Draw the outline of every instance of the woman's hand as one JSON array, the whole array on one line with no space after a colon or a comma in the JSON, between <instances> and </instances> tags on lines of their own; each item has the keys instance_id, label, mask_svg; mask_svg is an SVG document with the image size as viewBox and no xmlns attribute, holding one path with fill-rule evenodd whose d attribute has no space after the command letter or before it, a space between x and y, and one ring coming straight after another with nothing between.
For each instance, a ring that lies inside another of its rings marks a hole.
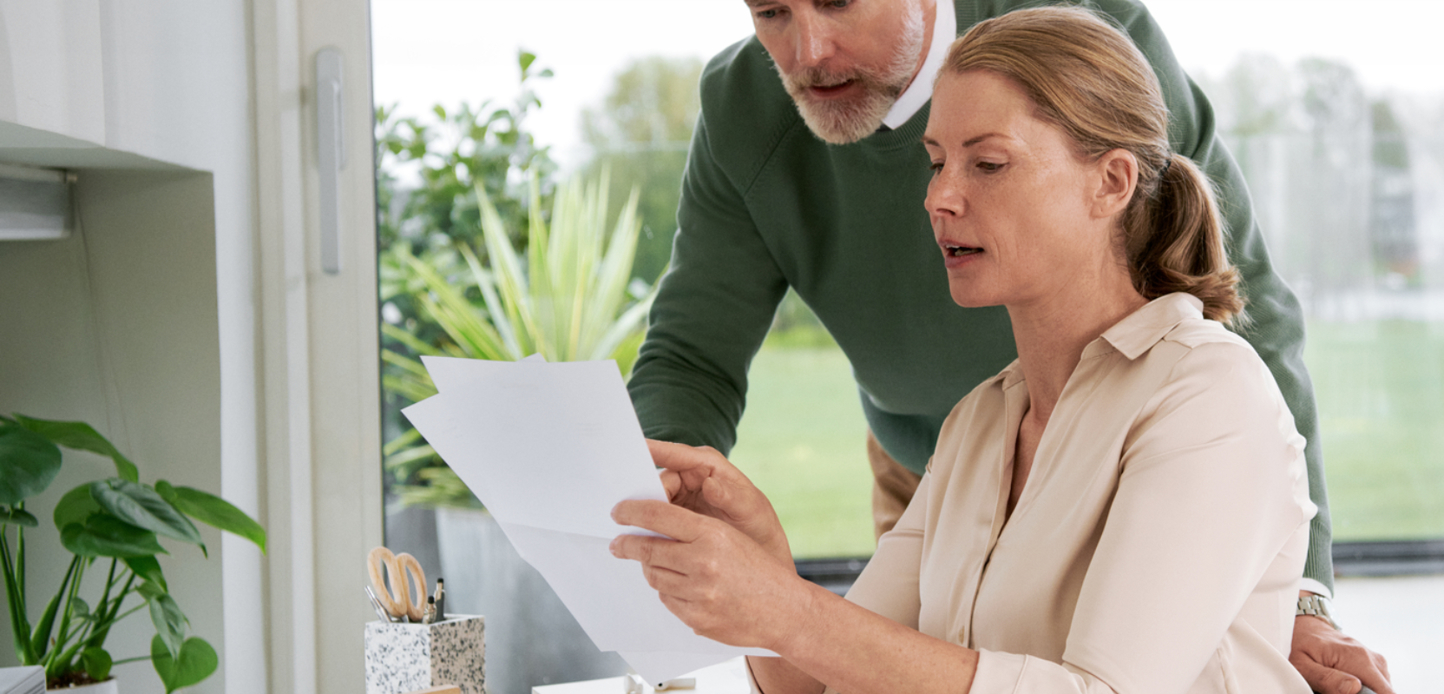
<instances>
[{"instance_id":1,"label":"woman's hand","mask_svg":"<svg viewBox=\"0 0 1444 694\"><path fill-rule=\"evenodd\" d=\"M749 537L791 570L793 566L790 548L775 511L766 497L720 453L711 448L649 440L648 445L655 464L663 469L661 479L671 503L699 514L722 521Z\"/></svg>"},{"instance_id":2,"label":"woman's hand","mask_svg":"<svg viewBox=\"0 0 1444 694\"><path fill-rule=\"evenodd\" d=\"M727 522L660 501L638 500L620 502L611 514L618 524L647 529L668 536L664 538L625 534L614 539L610 547L615 557L640 561L648 583L657 590L664 605L697 633L727 644L777 649L806 627L811 613L809 607L816 587L800 578L789 564L780 563L768 550Z\"/></svg>"}]
</instances>

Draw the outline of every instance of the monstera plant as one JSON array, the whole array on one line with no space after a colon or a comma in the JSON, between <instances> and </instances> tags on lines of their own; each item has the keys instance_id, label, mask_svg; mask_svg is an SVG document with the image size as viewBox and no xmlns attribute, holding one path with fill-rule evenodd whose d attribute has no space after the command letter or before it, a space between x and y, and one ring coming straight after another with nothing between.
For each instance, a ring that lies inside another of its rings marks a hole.
<instances>
[{"instance_id":1,"label":"monstera plant","mask_svg":"<svg viewBox=\"0 0 1444 694\"><path fill-rule=\"evenodd\" d=\"M0 416L0 554L15 650L21 665L43 665L50 688L107 680L113 664L149 659L168 692L200 682L213 673L219 664L215 650L202 638L187 635L188 619L172 596L156 555L168 553L159 538L194 546L205 555L207 549L193 521L198 521L254 541L264 552L266 536L260 524L234 506L211 493L158 480L153 485L140 482L138 467L86 423ZM61 447L100 454L114 461L115 475L76 486L61 497L53 511L54 533L40 531L41 520L26 510L26 501L45 491L61 470ZM115 660L104 644L113 626L121 619L147 608L156 631L147 654ZM26 582L26 542L59 542L73 557L58 585L32 586ZM105 571L105 582L98 596L81 597L83 579L92 570ZM27 611L27 596L38 588L52 594L37 619Z\"/></svg>"}]
</instances>

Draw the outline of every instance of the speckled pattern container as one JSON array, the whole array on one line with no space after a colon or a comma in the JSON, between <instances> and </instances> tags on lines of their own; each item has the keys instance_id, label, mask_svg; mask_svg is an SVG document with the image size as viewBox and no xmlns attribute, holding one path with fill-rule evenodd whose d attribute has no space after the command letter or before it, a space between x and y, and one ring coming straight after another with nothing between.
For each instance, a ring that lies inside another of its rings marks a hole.
<instances>
[{"instance_id":1,"label":"speckled pattern container","mask_svg":"<svg viewBox=\"0 0 1444 694\"><path fill-rule=\"evenodd\" d=\"M446 621L428 625L374 621L367 624L365 630L366 694L402 694L445 684L459 686L464 694L485 694L484 658L484 619L480 616L449 615Z\"/></svg>"}]
</instances>

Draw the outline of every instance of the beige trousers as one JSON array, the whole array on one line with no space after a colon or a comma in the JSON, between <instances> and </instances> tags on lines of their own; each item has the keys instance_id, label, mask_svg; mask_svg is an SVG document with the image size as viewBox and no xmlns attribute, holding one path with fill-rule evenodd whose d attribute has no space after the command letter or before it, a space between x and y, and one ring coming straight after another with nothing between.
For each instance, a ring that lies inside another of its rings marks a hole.
<instances>
[{"instance_id":1,"label":"beige trousers","mask_svg":"<svg viewBox=\"0 0 1444 694\"><path fill-rule=\"evenodd\" d=\"M897 523L919 485L921 477L894 460L883 448L869 429L867 436L867 454L874 477L874 486L872 494L872 503L875 537L880 537Z\"/></svg>"}]
</instances>

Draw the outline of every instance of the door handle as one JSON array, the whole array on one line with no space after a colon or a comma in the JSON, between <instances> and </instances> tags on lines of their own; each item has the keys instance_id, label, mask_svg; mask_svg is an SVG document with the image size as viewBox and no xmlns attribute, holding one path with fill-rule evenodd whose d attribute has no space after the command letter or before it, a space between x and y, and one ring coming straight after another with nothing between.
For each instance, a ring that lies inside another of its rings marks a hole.
<instances>
[{"instance_id":1,"label":"door handle","mask_svg":"<svg viewBox=\"0 0 1444 694\"><path fill-rule=\"evenodd\" d=\"M317 117L316 139L318 146L319 186L320 250L321 269L327 274L334 275L341 273L341 204L339 191L341 172L345 165L343 115L343 61L341 53L336 48L324 48L316 53L315 63Z\"/></svg>"}]
</instances>

